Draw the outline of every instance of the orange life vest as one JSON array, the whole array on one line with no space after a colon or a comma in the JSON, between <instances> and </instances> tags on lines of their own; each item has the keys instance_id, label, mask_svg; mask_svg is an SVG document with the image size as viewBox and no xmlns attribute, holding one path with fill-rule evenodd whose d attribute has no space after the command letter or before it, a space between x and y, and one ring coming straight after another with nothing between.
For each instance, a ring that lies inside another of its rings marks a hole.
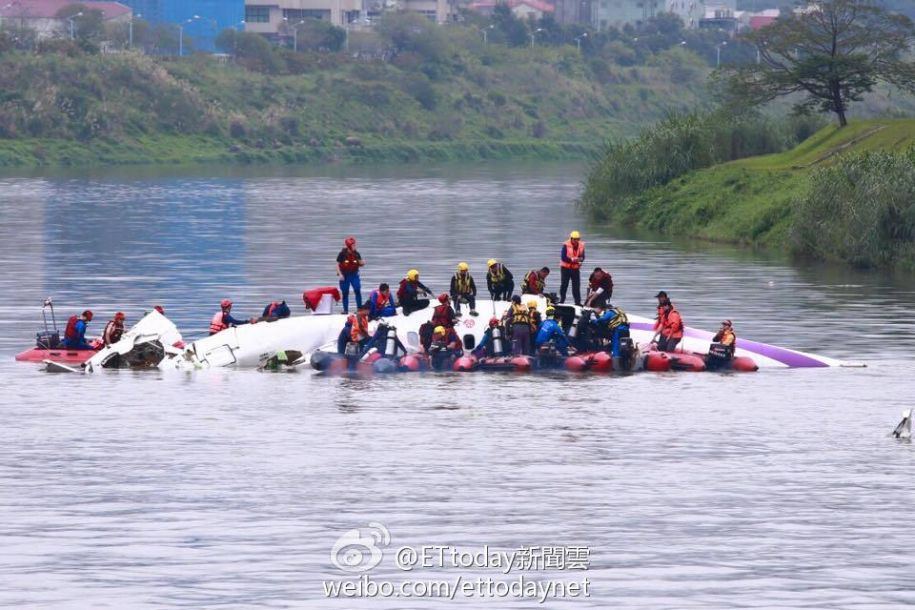
<instances>
[{"instance_id":1,"label":"orange life vest","mask_svg":"<svg viewBox=\"0 0 915 610\"><path fill-rule=\"evenodd\" d=\"M350 314L349 319L352 325L350 339L354 342L359 342L368 338L368 320L367 316L355 314Z\"/></svg>"},{"instance_id":2,"label":"orange life vest","mask_svg":"<svg viewBox=\"0 0 915 610\"><path fill-rule=\"evenodd\" d=\"M376 300L376 308L380 310L383 309L390 304L393 300L392 295L389 290L388 294L382 293L379 289L372 292L377 295Z\"/></svg>"},{"instance_id":3,"label":"orange life vest","mask_svg":"<svg viewBox=\"0 0 915 610\"><path fill-rule=\"evenodd\" d=\"M713 341L720 343L727 347L734 347L736 343L736 335L732 329L728 328L723 330L722 330L717 333L714 338Z\"/></svg>"},{"instance_id":4,"label":"orange life vest","mask_svg":"<svg viewBox=\"0 0 915 610\"><path fill-rule=\"evenodd\" d=\"M224 321L224 316L225 312L222 309L213 315L209 329L211 335L215 334L229 327Z\"/></svg>"},{"instance_id":5,"label":"orange life vest","mask_svg":"<svg viewBox=\"0 0 915 610\"><path fill-rule=\"evenodd\" d=\"M684 325L681 317L679 313L675 308L671 308L670 312L668 312L664 319L664 328L662 329L662 333L665 337L672 338L682 338L683 336Z\"/></svg>"},{"instance_id":6,"label":"orange life vest","mask_svg":"<svg viewBox=\"0 0 915 610\"><path fill-rule=\"evenodd\" d=\"M585 242L579 240L576 248L571 239L565 242L564 247L565 245L566 256L569 258L576 258L580 259L584 256L585 248ZM582 262L567 262L563 260L560 264L561 268L574 269L580 269Z\"/></svg>"}]
</instances>

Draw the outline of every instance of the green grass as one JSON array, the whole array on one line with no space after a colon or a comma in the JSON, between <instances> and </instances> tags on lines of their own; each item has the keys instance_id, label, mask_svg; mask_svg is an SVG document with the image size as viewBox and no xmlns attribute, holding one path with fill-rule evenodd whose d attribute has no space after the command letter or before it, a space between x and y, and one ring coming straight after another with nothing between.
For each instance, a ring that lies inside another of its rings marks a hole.
<instances>
[{"instance_id":1,"label":"green grass","mask_svg":"<svg viewBox=\"0 0 915 610\"><path fill-rule=\"evenodd\" d=\"M823 129L795 148L783 153L743 159L692 172L666 185L648 190L632 200L614 221L656 231L673 236L693 237L710 241L746 244L787 251L795 204L807 194L812 172L835 162L843 155L880 151L902 151L915 144L915 119L857 121L842 129L832 126Z\"/></svg>"},{"instance_id":2,"label":"green grass","mask_svg":"<svg viewBox=\"0 0 915 610\"><path fill-rule=\"evenodd\" d=\"M590 157L608 137L627 137L666 114L702 103L706 69L695 65L696 80L676 85L671 66L615 67L613 83L596 74L580 54L568 49L493 49L487 62L468 54L440 74L426 75L429 67L375 62L354 62L343 57L318 55L314 66L299 74L266 74L196 56L178 60L162 60L134 54L100 56L0 54L0 167L54 166L133 163L258 162L373 161L504 158L562 159Z\"/></svg>"}]
</instances>

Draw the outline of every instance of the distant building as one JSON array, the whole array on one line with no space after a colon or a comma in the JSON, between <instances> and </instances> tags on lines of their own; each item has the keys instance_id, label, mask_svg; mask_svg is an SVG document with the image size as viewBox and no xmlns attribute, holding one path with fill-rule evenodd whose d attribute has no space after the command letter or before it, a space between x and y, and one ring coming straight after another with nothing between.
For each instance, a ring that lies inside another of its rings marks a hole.
<instances>
[{"instance_id":1,"label":"distant building","mask_svg":"<svg viewBox=\"0 0 915 610\"><path fill-rule=\"evenodd\" d=\"M555 11L554 16L559 23L563 25L582 24L591 24L592 0L554 0Z\"/></svg>"},{"instance_id":2,"label":"distant building","mask_svg":"<svg viewBox=\"0 0 915 610\"><path fill-rule=\"evenodd\" d=\"M700 20L699 25L700 29L717 31L722 32L729 36L735 36L739 28L739 23L734 5L737 3L733 0L729 3L722 3L715 5L706 5L706 15Z\"/></svg>"},{"instance_id":3,"label":"distant building","mask_svg":"<svg viewBox=\"0 0 915 610\"><path fill-rule=\"evenodd\" d=\"M496 6L500 4L504 4L508 6L516 17L523 19L539 19L545 14L551 14L555 12L556 6L542 0L481 0L472 3L467 7L471 9L486 15L491 15Z\"/></svg>"},{"instance_id":4,"label":"distant building","mask_svg":"<svg viewBox=\"0 0 915 610\"><path fill-rule=\"evenodd\" d=\"M153 24L171 24L182 27L187 41L192 44L195 50L215 51L215 38L222 30L231 28L240 29L244 27L245 13L244 0L122 0L124 4L131 6L136 15Z\"/></svg>"},{"instance_id":5,"label":"distant building","mask_svg":"<svg viewBox=\"0 0 915 610\"><path fill-rule=\"evenodd\" d=\"M687 27L696 28L705 14L705 0L592 0L591 23L596 29L621 28L627 25L634 25L663 13L672 13L678 15Z\"/></svg>"},{"instance_id":6,"label":"distant building","mask_svg":"<svg viewBox=\"0 0 915 610\"><path fill-rule=\"evenodd\" d=\"M386 11L404 10L419 13L438 23L443 23L453 20L456 12L453 1L449 0L247 0L245 8L246 31L262 34L271 38L281 36L285 24L297 23L305 19L319 19L341 27L351 24L364 25L379 17Z\"/></svg>"},{"instance_id":7,"label":"distant building","mask_svg":"<svg viewBox=\"0 0 915 610\"><path fill-rule=\"evenodd\" d=\"M44 39L60 36L66 36L69 30L69 24L66 19L56 17L62 9L75 4L80 4L88 9L97 10L101 13L103 21L107 23L129 22L132 12L130 6L117 2L109 2L93 1L75 2L71 0L0 0L8 2L0 7L0 25L7 27L15 27L27 29L34 31L37 39Z\"/></svg>"}]
</instances>

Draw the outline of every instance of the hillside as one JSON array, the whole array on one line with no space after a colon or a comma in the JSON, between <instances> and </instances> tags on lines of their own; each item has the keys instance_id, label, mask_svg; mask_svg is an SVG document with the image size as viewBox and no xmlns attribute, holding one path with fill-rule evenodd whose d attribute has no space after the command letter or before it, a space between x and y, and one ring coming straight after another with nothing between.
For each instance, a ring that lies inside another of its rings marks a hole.
<instances>
[{"instance_id":1,"label":"hillside","mask_svg":"<svg viewBox=\"0 0 915 610\"><path fill-rule=\"evenodd\" d=\"M824 259L842 260L860 266L889 266L915 268L915 260L899 250L911 248L910 226L915 226L915 203L908 192L908 176L898 175L908 166L915 167L906 153L915 143L915 120L868 120L854 122L844 129L826 127L793 149L784 153L746 158L691 172L664 185L647 190L608 215L613 222L638 226L668 234L773 248ZM873 253L850 252L858 234L873 230ZM893 200L891 210L871 209L872 202L882 197L884 186ZM836 231L832 245L812 244L819 238L815 234ZM902 161L894 174L878 175L879 170L892 164L894 158ZM861 216L871 219L856 229L856 235L844 234ZM857 181L860 192L867 177L875 181L869 193L853 192ZM814 214L811 202L819 196L827 199Z\"/></svg>"},{"instance_id":2,"label":"hillside","mask_svg":"<svg viewBox=\"0 0 915 610\"><path fill-rule=\"evenodd\" d=\"M0 166L146 162L364 160L433 158L538 157L586 157L607 137L633 135L642 125L698 104L705 96L704 83L708 68L695 57L676 49L658 54L649 65L624 67L589 61L572 47L525 49L491 45L483 52L457 54L434 65L406 52L394 62L360 61L338 55L298 53L293 73L271 74L200 55L179 60L155 58L134 53L104 55L8 53L0 56Z\"/></svg>"}]
</instances>

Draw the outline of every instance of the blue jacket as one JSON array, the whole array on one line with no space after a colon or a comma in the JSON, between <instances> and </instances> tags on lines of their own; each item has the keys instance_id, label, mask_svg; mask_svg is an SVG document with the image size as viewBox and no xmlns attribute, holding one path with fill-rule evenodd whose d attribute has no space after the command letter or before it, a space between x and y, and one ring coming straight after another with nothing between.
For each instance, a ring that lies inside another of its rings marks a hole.
<instances>
[{"instance_id":1,"label":"blue jacket","mask_svg":"<svg viewBox=\"0 0 915 610\"><path fill-rule=\"evenodd\" d=\"M554 320L548 318L542 322L535 339L535 346L539 347L553 339L559 351L564 351L568 349L569 343L567 338L560 325Z\"/></svg>"},{"instance_id":2,"label":"blue jacket","mask_svg":"<svg viewBox=\"0 0 915 610\"><path fill-rule=\"evenodd\" d=\"M612 309L606 309L602 315L595 319L591 319L591 324L597 326L607 325L617 316L617 312ZM620 328L624 327L628 330L628 324L621 324Z\"/></svg>"},{"instance_id":3,"label":"blue jacket","mask_svg":"<svg viewBox=\"0 0 915 610\"><path fill-rule=\"evenodd\" d=\"M270 310L273 304L273 303L268 304L263 310L262 317L268 317L268 316L279 319L288 317L291 315L291 311L288 305L283 301L278 304L271 316Z\"/></svg>"},{"instance_id":4,"label":"blue jacket","mask_svg":"<svg viewBox=\"0 0 915 610\"><path fill-rule=\"evenodd\" d=\"M393 299L393 295L389 299L388 304L382 308L379 309L378 304L379 292L377 289L372 291L370 298L370 317L375 318L392 316L396 315L396 308Z\"/></svg>"}]
</instances>

